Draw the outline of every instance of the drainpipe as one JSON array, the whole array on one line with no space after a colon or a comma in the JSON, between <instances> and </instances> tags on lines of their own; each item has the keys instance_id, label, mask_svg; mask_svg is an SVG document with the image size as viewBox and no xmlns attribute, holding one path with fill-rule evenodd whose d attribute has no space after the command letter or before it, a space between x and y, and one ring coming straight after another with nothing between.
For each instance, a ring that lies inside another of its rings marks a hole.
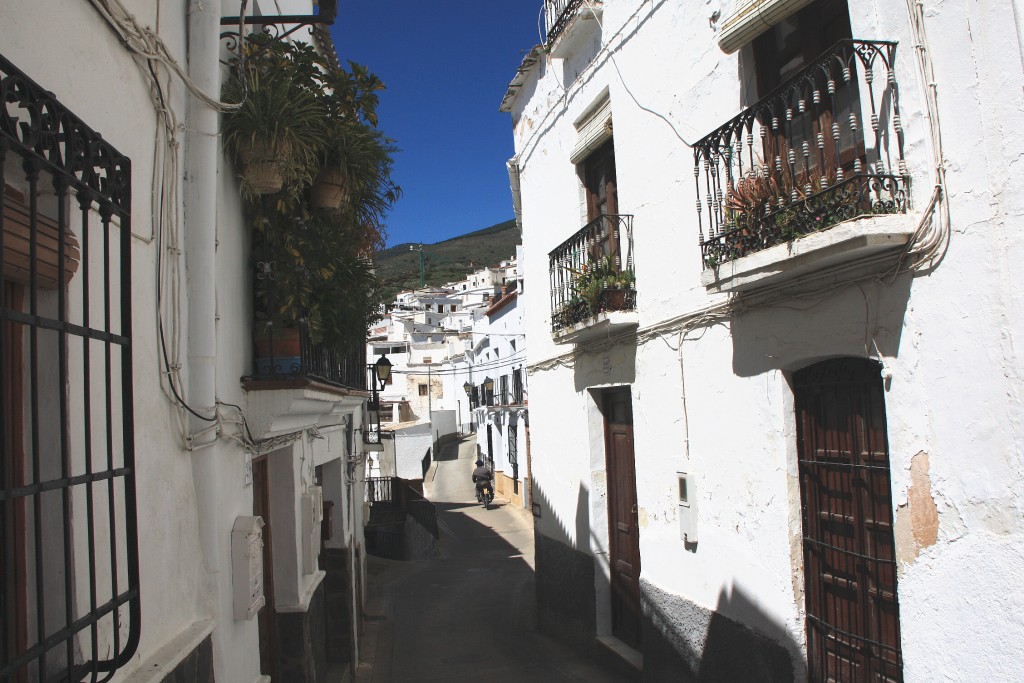
<instances>
[{"instance_id":1,"label":"drainpipe","mask_svg":"<svg viewBox=\"0 0 1024 683\"><path fill-rule=\"evenodd\" d=\"M185 254L188 309L188 402L199 413L212 414L216 401L216 264L217 172L219 159L218 112L190 94L187 112L187 131L185 139L185 189L184 202ZM220 3L214 0L190 0L188 8L188 75L202 91L215 96L220 92L219 38L220 26ZM208 572L216 572L219 564L217 559L220 534L218 492L220 485L215 449L204 449L193 454L193 472L196 490L201 544ZM192 433L209 426L208 422L192 417Z\"/></svg>"}]
</instances>

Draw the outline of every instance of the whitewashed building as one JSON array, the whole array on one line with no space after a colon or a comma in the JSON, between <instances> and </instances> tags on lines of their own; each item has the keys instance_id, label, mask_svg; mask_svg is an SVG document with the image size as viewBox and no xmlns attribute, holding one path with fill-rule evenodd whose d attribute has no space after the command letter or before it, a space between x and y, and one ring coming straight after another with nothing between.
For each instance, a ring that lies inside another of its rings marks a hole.
<instances>
[{"instance_id":1,"label":"whitewashed building","mask_svg":"<svg viewBox=\"0 0 1024 683\"><path fill-rule=\"evenodd\" d=\"M1024 626L1017 607L1024 598L1024 525L1020 370L1023 185L1014 169L1022 155L1022 7L1016 2L805 0L711 0L703 3L549 0L543 3L547 38L523 59L500 108L512 116L516 155L508 164L523 228L525 278L536 302L526 313L539 619L544 630L642 673L646 681L968 681L1020 679Z\"/></svg>"},{"instance_id":2,"label":"whitewashed building","mask_svg":"<svg viewBox=\"0 0 1024 683\"><path fill-rule=\"evenodd\" d=\"M310 347L285 374L254 363L251 247L233 161L223 152L217 108L226 62L237 48L238 1L126 0L47 2L5 1L0 22L0 281L0 412L0 679L16 681L322 681L358 661L362 602L363 416L367 398L365 353L343 360L321 358L314 369ZM248 17L281 13L327 21L337 4L321 0L318 17L310 0L250 1ZM306 28L291 34L333 54L327 32Z\"/></svg>"},{"instance_id":3,"label":"whitewashed building","mask_svg":"<svg viewBox=\"0 0 1024 683\"><path fill-rule=\"evenodd\" d=\"M525 299L514 279L483 313L474 329L473 363L475 388L469 390L475 396L478 452L495 473L495 492L519 507L529 507L531 503L529 493L529 426L525 363L527 356L524 322Z\"/></svg>"}]
</instances>

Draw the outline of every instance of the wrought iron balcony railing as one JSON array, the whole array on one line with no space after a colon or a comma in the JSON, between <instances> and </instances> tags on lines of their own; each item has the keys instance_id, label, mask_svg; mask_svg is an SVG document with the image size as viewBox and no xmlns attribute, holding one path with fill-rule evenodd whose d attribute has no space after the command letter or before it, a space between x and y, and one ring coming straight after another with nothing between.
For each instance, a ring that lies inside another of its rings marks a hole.
<instances>
[{"instance_id":1,"label":"wrought iron balcony railing","mask_svg":"<svg viewBox=\"0 0 1024 683\"><path fill-rule=\"evenodd\" d=\"M349 355L341 354L321 344L311 341L307 325L298 325L297 340L288 338L283 335L267 335L266 339L257 342L254 373L249 379L256 380L312 380L352 389L367 390L367 365L365 345L360 345Z\"/></svg>"},{"instance_id":2,"label":"wrought iron balcony railing","mask_svg":"<svg viewBox=\"0 0 1024 683\"><path fill-rule=\"evenodd\" d=\"M550 46L579 10L583 4L583 0L544 0L545 32L545 45Z\"/></svg>"},{"instance_id":3,"label":"wrought iron balcony railing","mask_svg":"<svg viewBox=\"0 0 1024 683\"><path fill-rule=\"evenodd\" d=\"M551 292L552 332L556 333L592 318L602 312L636 309L636 296L633 258L632 215L602 215L589 223L549 254L549 269Z\"/></svg>"},{"instance_id":4,"label":"wrought iron balcony railing","mask_svg":"<svg viewBox=\"0 0 1024 683\"><path fill-rule=\"evenodd\" d=\"M908 174L903 152L903 133L894 68L895 42L843 40L762 99L696 143L694 176L697 187L697 208L703 264L707 269L861 215L903 213L908 209Z\"/></svg>"}]
</instances>

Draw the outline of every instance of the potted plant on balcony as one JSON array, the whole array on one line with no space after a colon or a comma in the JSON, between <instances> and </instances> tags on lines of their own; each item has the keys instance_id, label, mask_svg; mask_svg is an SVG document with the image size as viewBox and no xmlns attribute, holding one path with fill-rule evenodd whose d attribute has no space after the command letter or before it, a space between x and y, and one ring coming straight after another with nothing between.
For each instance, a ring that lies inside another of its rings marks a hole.
<instances>
[{"instance_id":1,"label":"potted plant on balcony","mask_svg":"<svg viewBox=\"0 0 1024 683\"><path fill-rule=\"evenodd\" d=\"M626 310L628 301L628 293L634 288L635 278L633 270L628 268L610 273L604 277L603 309L609 311Z\"/></svg>"},{"instance_id":2,"label":"potted plant on balcony","mask_svg":"<svg viewBox=\"0 0 1024 683\"><path fill-rule=\"evenodd\" d=\"M317 96L320 87L315 76L316 55L310 47L277 40L259 33L247 39L242 46L243 58L234 60L222 92L223 100L238 103L238 107L225 112L223 119L223 141L226 148L234 154L239 166L243 195L250 197L278 192L284 189L294 192L311 181L317 153L326 139L325 111L323 103Z\"/></svg>"},{"instance_id":3,"label":"potted plant on balcony","mask_svg":"<svg viewBox=\"0 0 1024 683\"><path fill-rule=\"evenodd\" d=\"M599 259L591 261L581 266L579 270L571 270L573 279L572 289L575 297L564 307L570 310L578 301L585 307L590 316L604 311L624 310L627 306L628 293L634 287L635 277L632 269L618 269L611 255L604 255Z\"/></svg>"},{"instance_id":4,"label":"potted plant on balcony","mask_svg":"<svg viewBox=\"0 0 1024 683\"><path fill-rule=\"evenodd\" d=\"M224 115L224 139L227 149L245 164L241 191L251 229L255 319L254 334L257 355L273 359L273 373L302 371L299 344L300 337L305 349L346 354L364 344L366 330L382 302L381 287L371 268L370 255L385 246L384 216L402 192L391 180L393 144L376 128L376 92L384 86L363 67L353 64L348 72L302 43L286 43L261 34L249 37L244 48L244 60L235 60L223 95L230 101L241 102L240 109ZM261 164L282 175L277 181L265 183L255 174ZM319 177L335 197L325 199L314 187Z\"/></svg>"},{"instance_id":5,"label":"potted plant on balcony","mask_svg":"<svg viewBox=\"0 0 1024 683\"><path fill-rule=\"evenodd\" d=\"M362 238L352 233L355 226L347 226L325 211L311 211L304 216L290 216L271 210L257 214L254 220L253 262L255 267L256 329L258 352L260 339L272 334L271 342L296 336L291 330L307 329L309 341L339 352L350 350L365 340L366 327L383 302L382 289L369 260L361 250Z\"/></svg>"}]
</instances>

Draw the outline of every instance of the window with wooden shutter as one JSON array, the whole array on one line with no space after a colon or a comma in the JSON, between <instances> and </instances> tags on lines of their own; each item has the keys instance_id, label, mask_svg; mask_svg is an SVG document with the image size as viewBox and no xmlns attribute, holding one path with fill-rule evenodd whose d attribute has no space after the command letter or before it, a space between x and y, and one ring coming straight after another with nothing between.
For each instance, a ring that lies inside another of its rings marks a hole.
<instances>
[{"instance_id":1,"label":"window with wooden shutter","mask_svg":"<svg viewBox=\"0 0 1024 683\"><path fill-rule=\"evenodd\" d=\"M58 239L59 227L56 221L38 210L33 213L24 193L5 183L3 195L3 271L5 280L26 285L31 284L32 275L31 262L34 248L36 287L44 289L56 289L58 285L59 259ZM78 268L80 256L78 240L67 228L64 233L64 272L63 283L67 284ZM32 238L33 229L36 237L34 246Z\"/></svg>"}]
</instances>

